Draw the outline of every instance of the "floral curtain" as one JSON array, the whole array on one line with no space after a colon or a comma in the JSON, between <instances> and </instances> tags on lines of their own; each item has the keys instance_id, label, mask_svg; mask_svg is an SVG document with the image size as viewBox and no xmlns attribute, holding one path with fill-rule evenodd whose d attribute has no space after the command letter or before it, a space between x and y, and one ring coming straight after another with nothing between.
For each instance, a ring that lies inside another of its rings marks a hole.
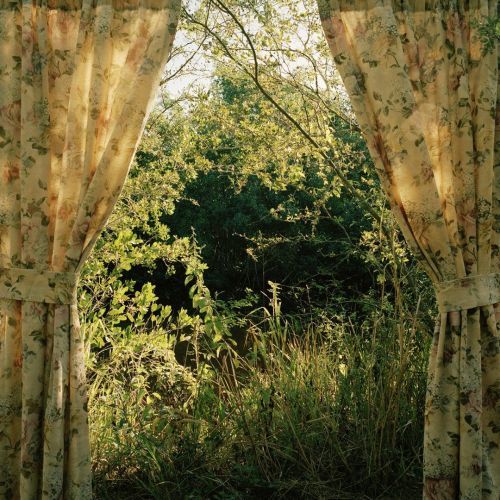
<instances>
[{"instance_id":1,"label":"floral curtain","mask_svg":"<svg viewBox=\"0 0 500 500\"><path fill-rule=\"evenodd\" d=\"M500 170L498 84L498 41L491 37L487 43L478 27L497 14L498 0L319 0L320 14L327 39L391 206L406 239L434 282L440 314L430 357L425 422L424 465L424 497L431 499L500 499L500 305Z\"/></svg>"},{"instance_id":2,"label":"floral curtain","mask_svg":"<svg viewBox=\"0 0 500 500\"><path fill-rule=\"evenodd\" d=\"M0 499L64 498L81 500L91 497L91 483L82 338L79 329L75 290L80 270L113 207L122 187L174 37L181 0L0 0Z\"/></svg>"}]
</instances>

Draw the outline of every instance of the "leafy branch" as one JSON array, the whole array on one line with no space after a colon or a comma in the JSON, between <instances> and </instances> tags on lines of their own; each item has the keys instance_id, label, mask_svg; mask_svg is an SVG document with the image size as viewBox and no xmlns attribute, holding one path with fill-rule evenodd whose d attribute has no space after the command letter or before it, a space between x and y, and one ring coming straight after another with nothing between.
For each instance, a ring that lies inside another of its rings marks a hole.
<instances>
[{"instance_id":1,"label":"leafy branch","mask_svg":"<svg viewBox=\"0 0 500 500\"><path fill-rule=\"evenodd\" d=\"M192 24L200 27L214 39L222 49L224 54L250 79L263 96L288 122L292 124L299 133L311 144L321 157L332 169L338 177L345 188L373 218L381 224L385 235L389 237L389 232L386 228L381 216L358 192L353 184L336 164L327 150L319 144L311 134L303 127L301 123L276 100L262 82L260 64L256 48L252 38L243 24L233 10L222 0L209 0L208 9L212 4L234 22L247 44L251 55L251 68L240 61L220 34L209 25L207 15L202 21L184 9L184 15ZM342 113L335 113L343 120L352 125Z\"/></svg>"}]
</instances>

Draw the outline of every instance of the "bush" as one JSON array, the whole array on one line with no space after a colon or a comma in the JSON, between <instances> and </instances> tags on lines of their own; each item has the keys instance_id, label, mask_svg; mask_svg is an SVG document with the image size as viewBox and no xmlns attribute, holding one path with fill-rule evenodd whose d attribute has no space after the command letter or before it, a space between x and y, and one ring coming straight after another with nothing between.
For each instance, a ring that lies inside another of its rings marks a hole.
<instances>
[{"instance_id":1,"label":"bush","mask_svg":"<svg viewBox=\"0 0 500 500\"><path fill-rule=\"evenodd\" d=\"M382 317L375 308L363 318L348 318L330 313L314 313L306 322L281 315L278 288L274 287L269 308L261 308L246 317L249 346L242 352L235 352L228 342L222 364L211 343L200 344L199 362L188 368L179 364L175 357L176 324L158 331L138 331L113 341L97 354L91 367L92 380L90 409L96 493L97 498L337 498L420 497L421 453L428 335L418 312L414 314L395 308L383 297L378 306L387 312Z\"/></svg>"}]
</instances>

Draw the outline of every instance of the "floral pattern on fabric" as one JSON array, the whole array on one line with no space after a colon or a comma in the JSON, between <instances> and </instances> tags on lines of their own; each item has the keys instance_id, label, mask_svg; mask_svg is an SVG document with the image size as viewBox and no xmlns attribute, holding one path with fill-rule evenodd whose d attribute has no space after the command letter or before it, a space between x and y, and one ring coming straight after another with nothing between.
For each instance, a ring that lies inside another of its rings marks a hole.
<instances>
[{"instance_id":1,"label":"floral pattern on fabric","mask_svg":"<svg viewBox=\"0 0 500 500\"><path fill-rule=\"evenodd\" d=\"M92 497L83 350L74 295L78 272L93 246L115 203L127 174L175 34L181 0L0 0L0 499L84 499Z\"/></svg>"},{"instance_id":2,"label":"floral pattern on fabric","mask_svg":"<svg viewBox=\"0 0 500 500\"><path fill-rule=\"evenodd\" d=\"M440 312L430 357L425 420L424 465L424 497L430 499L500 499L500 307L500 132L498 61L498 41L486 48L477 28L487 17L497 17L497 0L318 0L324 31L382 183L406 239L435 284Z\"/></svg>"}]
</instances>

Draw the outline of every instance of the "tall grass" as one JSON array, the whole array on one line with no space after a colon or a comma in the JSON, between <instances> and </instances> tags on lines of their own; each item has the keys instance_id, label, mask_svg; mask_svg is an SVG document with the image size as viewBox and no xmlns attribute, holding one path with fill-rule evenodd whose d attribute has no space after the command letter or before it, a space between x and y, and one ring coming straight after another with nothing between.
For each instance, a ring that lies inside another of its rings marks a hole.
<instances>
[{"instance_id":1,"label":"tall grass","mask_svg":"<svg viewBox=\"0 0 500 500\"><path fill-rule=\"evenodd\" d=\"M273 308L260 311L260 322L248 317L248 348L246 352L229 351L210 362L200 362L187 366L180 365L174 357L174 332L154 329L114 338L90 364L91 375L90 412L96 497L103 498L205 499L282 498L420 498L421 451L428 334L415 318L400 307L387 306L385 299L362 318L337 316L333 313L317 313L307 320L284 317L279 310L279 302L274 298Z\"/></svg>"}]
</instances>

